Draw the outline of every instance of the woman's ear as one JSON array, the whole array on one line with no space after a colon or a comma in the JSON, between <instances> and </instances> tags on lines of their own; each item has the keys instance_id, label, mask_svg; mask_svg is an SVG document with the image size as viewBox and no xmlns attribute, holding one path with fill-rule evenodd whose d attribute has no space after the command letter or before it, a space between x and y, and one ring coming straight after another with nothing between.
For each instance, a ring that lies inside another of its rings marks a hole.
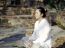
<instances>
[{"instance_id":1,"label":"woman's ear","mask_svg":"<svg viewBox=\"0 0 65 48\"><path fill-rule=\"evenodd\" d=\"M42 17L44 14L41 14Z\"/></svg>"}]
</instances>

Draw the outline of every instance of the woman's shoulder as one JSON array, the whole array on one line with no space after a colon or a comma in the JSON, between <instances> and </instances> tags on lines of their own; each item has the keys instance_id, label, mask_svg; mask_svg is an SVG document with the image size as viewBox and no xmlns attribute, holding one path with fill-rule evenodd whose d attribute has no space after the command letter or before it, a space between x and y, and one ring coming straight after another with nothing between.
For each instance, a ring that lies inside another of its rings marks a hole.
<instances>
[{"instance_id":1,"label":"woman's shoulder","mask_svg":"<svg viewBox=\"0 0 65 48\"><path fill-rule=\"evenodd\" d=\"M44 23L44 26L50 26L50 24L47 19L43 19L41 23L42 26Z\"/></svg>"},{"instance_id":2,"label":"woman's shoulder","mask_svg":"<svg viewBox=\"0 0 65 48\"><path fill-rule=\"evenodd\" d=\"M42 25L43 24L46 24L48 22L47 19L46 20L45 18L41 20Z\"/></svg>"}]
</instances>

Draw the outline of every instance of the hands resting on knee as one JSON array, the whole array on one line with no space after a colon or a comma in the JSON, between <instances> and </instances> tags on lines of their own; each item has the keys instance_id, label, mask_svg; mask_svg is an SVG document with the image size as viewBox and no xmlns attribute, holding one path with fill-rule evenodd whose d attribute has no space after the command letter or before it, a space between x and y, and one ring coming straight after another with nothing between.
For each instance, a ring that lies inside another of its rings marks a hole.
<instances>
[{"instance_id":1,"label":"hands resting on knee","mask_svg":"<svg viewBox=\"0 0 65 48\"><path fill-rule=\"evenodd\" d=\"M33 43L31 40L27 40L29 41L25 41L25 43L24 43L26 47L32 47Z\"/></svg>"}]
</instances>

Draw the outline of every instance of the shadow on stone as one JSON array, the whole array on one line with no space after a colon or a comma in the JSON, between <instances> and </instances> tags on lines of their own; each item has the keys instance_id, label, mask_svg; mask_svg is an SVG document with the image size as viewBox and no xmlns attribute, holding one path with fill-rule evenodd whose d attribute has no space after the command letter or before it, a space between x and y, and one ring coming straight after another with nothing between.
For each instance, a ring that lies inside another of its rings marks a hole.
<instances>
[{"instance_id":1,"label":"shadow on stone","mask_svg":"<svg viewBox=\"0 0 65 48\"><path fill-rule=\"evenodd\" d=\"M25 34L17 34L9 37L4 38L0 40L0 44L8 43L16 41L22 39L23 36L24 38Z\"/></svg>"}]
</instances>

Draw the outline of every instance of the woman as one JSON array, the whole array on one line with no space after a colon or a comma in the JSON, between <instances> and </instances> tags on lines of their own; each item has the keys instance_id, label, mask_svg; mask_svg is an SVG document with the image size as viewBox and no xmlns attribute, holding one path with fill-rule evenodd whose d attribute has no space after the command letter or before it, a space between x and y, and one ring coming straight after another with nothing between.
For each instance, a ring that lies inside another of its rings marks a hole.
<instances>
[{"instance_id":1,"label":"woman","mask_svg":"<svg viewBox=\"0 0 65 48\"><path fill-rule=\"evenodd\" d=\"M28 44L27 45L31 48L51 48L51 36L49 35L51 28L46 18L46 12L44 8L40 7L38 7L35 11L35 15L34 15L37 20L35 23L34 27L34 31L31 37L30 36L28 43L27 41Z\"/></svg>"}]
</instances>

